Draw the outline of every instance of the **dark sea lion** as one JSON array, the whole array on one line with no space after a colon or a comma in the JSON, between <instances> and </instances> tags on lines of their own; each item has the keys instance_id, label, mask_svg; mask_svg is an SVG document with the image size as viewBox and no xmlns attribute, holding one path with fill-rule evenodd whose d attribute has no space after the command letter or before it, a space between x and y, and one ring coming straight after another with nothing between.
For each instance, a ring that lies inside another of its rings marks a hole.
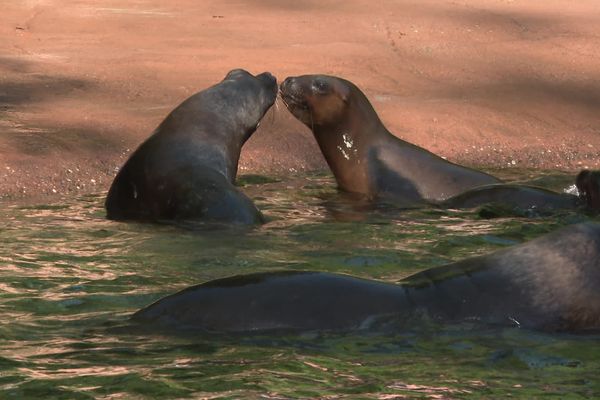
<instances>
[{"instance_id":1,"label":"dark sea lion","mask_svg":"<svg viewBox=\"0 0 600 400\"><path fill-rule=\"evenodd\" d=\"M600 171L596 170L581 170L576 179L576 186L579 192L585 199L589 208L596 210L600 210Z\"/></svg>"},{"instance_id":2,"label":"dark sea lion","mask_svg":"<svg viewBox=\"0 0 600 400\"><path fill-rule=\"evenodd\" d=\"M320 75L305 75L296 77L289 77L279 86L282 99L292 114L311 129L325 158L335 177L340 190L348 192L361 193L372 198L392 198L401 203L411 204L426 201L441 201L477 186L501 182L500 180L488 174L452 163L422 148L397 138L386 129L367 98L353 83L337 77Z\"/></svg>"},{"instance_id":3,"label":"dark sea lion","mask_svg":"<svg viewBox=\"0 0 600 400\"><path fill-rule=\"evenodd\" d=\"M582 170L575 179L578 195L555 192L541 187L518 184L496 184L480 186L459 194L436 204L445 208L472 208L487 204L496 204L508 209L519 210L531 210L543 212L551 212L557 210L573 210L577 209L600 210L600 171Z\"/></svg>"},{"instance_id":4,"label":"dark sea lion","mask_svg":"<svg viewBox=\"0 0 600 400\"><path fill-rule=\"evenodd\" d=\"M510 217L529 217L544 216L563 211L584 211L588 208L584 198L572 194L556 192L540 187L518 184L494 184L479 186L440 202L430 204L443 209L476 209L480 217L487 218ZM406 205L399 208L392 203L388 204L381 201L374 203L367 199L350 196L346 193L341 192L332 198L322 202L323 207L338 221L360 221L375 213L390 216L406 211Z\"/></svg>"},{"instance_id":5,"label":"dark sea lion","mask_svg":"<svg viewBox=\"0 0 600 400\"><path fill-rule=\"evenodd\" d=\"M556 192L540 187L516 184L495 184L480 186L459 194L437 204L444 208L467 209L489 204L494 204L499 205L511 210L536 210L542 212L549 212L557 210L563 210L576 209L586 204L580 197L572 194Z\"/></svg>"},{"instance_id":6,"label":"dark sea lion","mask_svg":"<svg viewBox=\"0 0 600 400\"><path fill-rule=\"evenodd\" d=\"M583 212L600 210L600 171L582 170L575 179L579 194L571 194L572 187L562 192L553 191L543 187L516 183L502 183L478 186L440 202L431 202L432 205L445 209L477 209L479 216L484 218L513 217L523 216L528 217L544 216L563 211L572 211ZM381 201L374 203L370 201L365 197L351 193L339 192L336 196L322 203L336 220L349 221L364 220L370 212L382 211L388 214L406 210L405 204L399 210L393 203L389 204ZM421 208L422 204L414 206Z\"/></svg>"},{"instance_id":7,"label":"dark sea lion","mask_svg":"<svg viewBox=\"0 0 600 400\"><path fill-rule=\"evenodd\" d=\"M419 272L395 284L386 283L329 273L313 272L280 272L251 274L216 280L192 287L162 299L134 314L132 320L166 331L247 332L276 330L301 331L338 331L371 330L386 326L386 321L393 321L394 329L409 329L415 317L426 316L432 320L447 323L467 321L554 331L580 332L600 329L600 224L585 223L566 227L526 243L492 253Z\"/></svg>"},{"instance_id":8,"label":"dark sea lion","mask_svg":"<svg viewBox=\"0 0 600 400\"><path fill-rule=\"evenodd\" d=\"M108 218L120 220L130 219L143 220L197 220L230 223L253 224L263 222L262 215L250 199L233 185L236 176L241 147L256 129L261 119L274 102L277 94L277 85L275 77L267 72L254 76L243 70L239 69L229 72L223 81L190 97L172 111L145 142L130 157L117 175L109 191L105 204Z\"/></svg>"}]
</instances>

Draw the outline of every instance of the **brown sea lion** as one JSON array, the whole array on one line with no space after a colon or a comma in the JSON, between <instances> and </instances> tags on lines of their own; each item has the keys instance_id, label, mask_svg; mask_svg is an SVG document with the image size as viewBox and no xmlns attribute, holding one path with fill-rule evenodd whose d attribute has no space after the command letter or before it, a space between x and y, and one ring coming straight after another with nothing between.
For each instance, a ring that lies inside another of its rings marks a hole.
<instances>
[{"instance_id":1,"label":"brown sea lion","mask_svg":"<svg viewBox=\"0 0 600 400\"><path fill-rule=\"evenodd\" d=\"M477 186L501 182L497 178L485 173L452 163L422 148L397 138L386 129L367 98L353 83L337 77L321 75L305 75L287 78L280 85L281 97L292 114L311 129L324 156L335 177L340 190L363 194L373 198L391 198L400 203L412 204L427 201L441 201Z\"/></svg>"},{"instance_id":2,"label":"brown sea lion","mask_svg":"<svg viewBox=\"0 0 600 400\"><path fill-rule=\"evenodd\" d=\"M190 97L173 110L146 141L133 153L119 172L111 186L105 204L108 218L120 220L189 220L226 223L255 224L263 221L262 215L250 199L234 186L241 148L256 129L261 119L274 102L277 94L276 78L267 72L254 76L244 70L238 69L228 73L223 81Z\"/></svg>"},{"instance_id":3,"label":"brown sea lion","mask_svg":"<svg viewBox=\"0 0 600 400\"><path fill-rule=\"evenodd\" d=\"M188 331L221 332L244 332L283 330L296 332L309 331L344 331L385 329L391 326L395 331L412 328L415 321L423 317L443 323L469 322L555 331L581 332L600 329L600 224L585 223L569 226L528 242L495 252L419 272L395 284L362 279L344 275L316 272L278 272L243 275L207 282L166 297L134 314L131 319L151 328L173 333Z\"/></svg>"}]
</instances>

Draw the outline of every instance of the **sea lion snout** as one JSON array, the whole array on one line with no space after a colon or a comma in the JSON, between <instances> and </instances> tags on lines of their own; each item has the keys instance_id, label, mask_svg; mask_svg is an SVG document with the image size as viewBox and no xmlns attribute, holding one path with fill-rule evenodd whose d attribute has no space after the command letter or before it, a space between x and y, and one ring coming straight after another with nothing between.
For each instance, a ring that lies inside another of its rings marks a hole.
<instances>
[{"instance_id":1,"label":"sea lion snout","mask_svg":"<svg viewBox=\"0 0 600 400\"><path fill-rule=\"evenodd\" d=\"M312 115L309 111L309 105L302 85L299 81L298 77L287 77L280 85L279 90L282 100L290 112L301 121L308 125L312 123Z\"/></svg>"},{"instance_id":2,"label":"sea lion snout","mask_svg":"<svg viewBox=\"0 0 600 400\"><path fill-rule=\"evenodd\" d=\"M276 77L268 71L255 75L253 75L247 71L243 69L234 69L229 71L224 79L225 81L229 80L240 81L240 80L251 81L255 80L259 82L262 87L266 89L267 93L272 94L272 96L268 96L274 101L278 90Z\"/></svg>"},{"instance_id":3,"label":"sea lion snout","mask_svg":"<svg viewBox=\"0 0 600 400\"><path fill-rule=\"evenodd\" d=\"M281 94L285 99L289 99L294 101L292 102L299 102L302 96L301 90L296 77L287 77L280 85L279 89Z\"/></svg>"},{"instance_id":4,"label":"sea lion snout","mask_svg":"<svg viewBox=\"0 0 600 400\"><path fill-rule=\"evenodd\" d=\"M268 90L276 95L278 90L277 85L277 80L275 76L269 72L263 72L263 73L256 75L256 77Z\"/></svg>"},{"instance_id":5,"label":"sea lion snout","mask_svg":"<svg viewBox=\"0 0 600 400\"><path fill-rule=\"evenodd\" d=\"M276 86L277 81L276 77L274 75L267 71L263 72L263 73L256 75L256 78L268 84L275 84Z\"/></svg>"},{"instance_id":6,"label":"sea lion snout","mask_svg":"<svg viewBox=\"0 0 600 400\"><path fill-rule=\"evenodd\" d=\"M285 91L289 91L294 82L294 77L287 77L280 85L280 89L282 92Z\"/></svg>"}]
</instances>

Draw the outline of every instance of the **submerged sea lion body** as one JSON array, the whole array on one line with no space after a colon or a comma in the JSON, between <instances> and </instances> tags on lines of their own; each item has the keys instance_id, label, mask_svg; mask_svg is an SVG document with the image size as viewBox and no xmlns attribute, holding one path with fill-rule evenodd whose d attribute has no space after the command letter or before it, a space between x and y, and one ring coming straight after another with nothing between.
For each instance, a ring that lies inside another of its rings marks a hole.
<instances>
[{"instance_id":1,"label":"submerged sea lion body","mask_svg":"<svg viewBox=\"0 0 600 400\"><path fill-rule=\"evenodd\" d=\"M219 83L190 97L171 112L150 137L129 158L116 177L109 191L106 201L107 216L111 219L124 220L193 220L249 224L262 222L262 215L250 199L234 186L241 147L256 129L259 122L275 100L277 91L276 80L269 72L254 76L243 70L233 70Z\"/></svg>"},{"instance_id":2,"label":"submerged sea lion body","mask_svg":"<svg viewBox=\"0 0 600 400\"><path fill-rule=\"evenodd\" d=\"M539 187L525 185L511 184L495 184L491 185L486 185L474 188L459 194L437 204L444 208L454 208L461 209L472 208L487 204L499 204L514 209L525 210L532 209L543 210L574 209L584 204L580 197L570 194L556 192Z\"/></svg>"},{"instance_id":3,"label":"submerged sea lion body","mask_svg":"<svg viewBox=\"0 0 600 400\"><path fill-rule=\"evenodd\" d=\"M466 321L557 331L600 330L600 224L580 224L567 227L526 243L493 253L422 271L394 284L320 272L280 272L243 275L204 283L164 298L134 314L132 320L169 331L248 332L276 330L303 331L345 331L377 329L389 323L396 329L407 329L415 317L426 316L434 320L447 323Z\"/></svg>"},{"instance_id":4,"label":"submerged sea lion body","mask_svg":"<svg viewBox=\"0 0 600 400\"><path fill-rule=\"evenodd\" d=\"M600 210L600 170L581 170L574 181L578 194L562 193L556 192L540 187L518 184L503 183L479 186L437 203L440 207L449 208L472 208L487 204L494 204L515 210L536 210L540 211L571 210L575 209L596 211Z\"/></svg>"},{"instance_id":5,"label":"submerged sea lion body","mask_svg":"<svg viewBox=\"0 0 600 400\"><path fill-rule=\"evenodd\" d=\"M340 78L322 75L306 75L297 77L288 77L280 86L281 97L292 114L311 129L329 166L334 174L340 190L363 194L373 198L392 198L401 203L411 204L426 201L441 201L477 186L501 182L497 178L485 173L449 162L422 148L397 138L387 130L364 94L353 83Z\"/></svg>"}]
</instances>

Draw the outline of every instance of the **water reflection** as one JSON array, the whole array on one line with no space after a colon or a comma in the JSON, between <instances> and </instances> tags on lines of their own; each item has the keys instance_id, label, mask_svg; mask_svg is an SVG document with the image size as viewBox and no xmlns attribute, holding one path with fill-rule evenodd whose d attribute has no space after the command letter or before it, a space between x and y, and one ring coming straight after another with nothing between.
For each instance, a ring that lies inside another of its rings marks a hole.
<instances>
[{"instance_id":1,"label":"water reflection","mask_svg":"<svg viewBox=\"0 0 600 400\"><path fill-rule=\"evenodd\" d=\"M104 219L103 194L61 201L50 205L3 204L1 212L0 285L0 398L165 397L312 397L335 396L385 398L401 396L417 397L506 396L534 397L550 393L576 393L587 396L599 393L600 349L598 338L545 335L517 330L477 331L459 327L383 336L312 336L268 338L221 337L213 338L173 338L119 331L131 313L162 296L204 281L242 273L290 269L338 272L393 282L422 269L521 242L588 217L569 213L556 217L485 220L471 212L430 209L396 209L349 202L337 194L331 176L318 175L282 180L263 179L246 181L244 191L254 198L270 222L251 231L220 228L195 232L176 226L120 223ZM573 178L559 175L546 180L554 190Z\"/></svg>"}]
</instances>

